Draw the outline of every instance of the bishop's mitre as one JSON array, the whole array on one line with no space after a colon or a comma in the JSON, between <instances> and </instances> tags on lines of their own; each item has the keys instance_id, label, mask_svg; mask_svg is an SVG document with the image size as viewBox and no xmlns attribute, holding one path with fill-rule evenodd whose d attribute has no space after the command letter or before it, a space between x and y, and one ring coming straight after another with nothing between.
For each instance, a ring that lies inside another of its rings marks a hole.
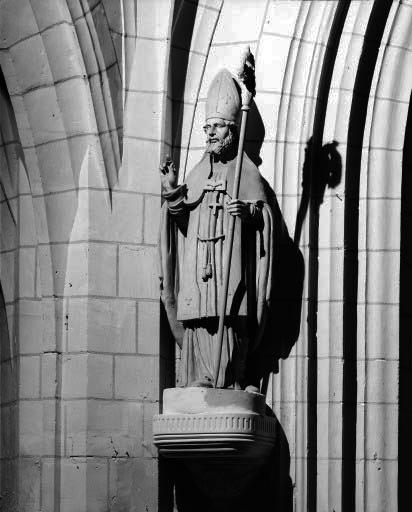
<instances>
[{"instance_id":1,"label":"bishop's mitre","mask_svg":"<svg viewBox=\"0 0 412 512\"><path fill-rule=\"evenodd\" d=\"M240 88L233 76L227 69L222 69L217 74L210 85L207 96L206 107L206 120L212 118L221 118L226 120L235 122L237 121L241 105Z\"/></svg>"}]
</instances>

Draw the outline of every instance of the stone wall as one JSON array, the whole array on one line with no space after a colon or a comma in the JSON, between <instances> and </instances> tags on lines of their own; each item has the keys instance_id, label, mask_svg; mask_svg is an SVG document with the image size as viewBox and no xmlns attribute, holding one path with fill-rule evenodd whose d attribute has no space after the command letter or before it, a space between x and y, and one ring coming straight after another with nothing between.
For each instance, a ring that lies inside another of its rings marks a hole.
<instances>
[{"instance_id":1,"label":"stone wall","mask_svg":"<svg viewBox=\"0 0 412 512\"><path fill-rule=\"evenodd\" d=\"M156 244L160 194L157 166L164 155L171 152L183 178L202 154L204 104L209 83L220 67L234 68L246 43L256 56L257 92L248 134L247 150L275 191L285 225L305 258L305 284L298 338L277 357L268 386L268 402L280 420L286 438L285 457L293 487L291 506L297 511L393 511L407 497L411 415L408 394L411 384L409 319L410 249L409 225L410 99L412 84L412 1L208 0L0 0L1 131L0 156L1 510L57 512L170 510L151 438L151 416L159 410L161 389L170 384L173 374L168 332L160 318L156 261Z\"/></svg>"},{"instance_id":2,"label":"stone wall","mask_svg":"<svg viewBox=\"0 0 412 512\"><path fill-rule=\"evenodd\" d=\"M164 75L171 5L162 1L154 10L149 2L53 1L2 1L0 63L3 74L1 128L1 284L3 293L1 354L2 358L2 510L18 511L156 510L158 490L156 454L151 443L151 417L159 408L159 384L163 374L159 346L159 309L156 258L157 219L160 206L158 168L162 143L162 123Z\"/></svg>"}]
</instances>

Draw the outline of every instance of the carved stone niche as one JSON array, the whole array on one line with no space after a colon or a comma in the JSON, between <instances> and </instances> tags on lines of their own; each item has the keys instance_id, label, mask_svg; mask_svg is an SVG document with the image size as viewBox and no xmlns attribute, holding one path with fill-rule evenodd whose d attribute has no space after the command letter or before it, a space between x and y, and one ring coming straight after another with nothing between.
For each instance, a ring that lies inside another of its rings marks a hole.
<instances>
[{"instance_id":1,"label":"carved stone niche","mask_svg":"<svg viewBox=\"0 0 412 512\"><path fill-rule=\"evenodd\" d=\"M176 459L203 459L216 460L251 459L255 458L264 459L265 455L269 455L276 441L277 419L265 415L265 398L263 394L226 389L216 389L199 387L165 389L163 395L163 414L155 415L153 424L154 440L161 456Z\"/></svg>"}]
</instances>

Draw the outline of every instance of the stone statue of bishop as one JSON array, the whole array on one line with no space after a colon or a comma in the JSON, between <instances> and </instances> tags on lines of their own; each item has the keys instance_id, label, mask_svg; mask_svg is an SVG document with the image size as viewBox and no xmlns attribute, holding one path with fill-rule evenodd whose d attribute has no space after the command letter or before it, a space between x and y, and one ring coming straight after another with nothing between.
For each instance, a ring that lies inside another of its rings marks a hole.
<instances>
[{"instance_id":1,"label":"stone statue of bishop","mask_svg":"<svg viewBox=\"0 0 412 512\"><path fill-rule=\"evenodd\" d=\"M176 168L169 159L160 166L163 203L159 243L161 295L173 333L182 351L178 382L180 386L198 386L241 389L258 391L252 384L248 366L250 356L262 340L271 292L274 226L272 210L267 193L267 184L250 158L244 152L238 200L231 199L238 144L238 121L241 104L239 84L228 70L223 69L216 75L209 88L206 105L206 121L203 127L206 135L206 149L204 155L182 184L178 185ZM225 319L222 355L218 383L213 382L217 347L217 335L219 308L222 292L228 220L230 215L236 216L232 258Z\"/></svg>"}]
</instances>

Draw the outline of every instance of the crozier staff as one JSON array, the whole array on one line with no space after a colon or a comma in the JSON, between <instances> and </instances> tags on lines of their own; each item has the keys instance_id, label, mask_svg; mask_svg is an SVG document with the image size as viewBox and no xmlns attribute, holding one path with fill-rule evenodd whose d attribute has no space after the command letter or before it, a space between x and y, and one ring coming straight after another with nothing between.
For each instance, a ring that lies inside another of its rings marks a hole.
<instances>
[{"instance_id":1,"label":"crozier staff","mask_svg":"<svg viewBox=\"0 0 412 512\"><path fill-rule=\"evenodd\" d=\"M170 159L160 166L162 186L163 204L159 244L161 295L176 341L182 349L179 377L179 384L183 386L210 386L251 390L247 367L248 355L258 345L263 333L271 288L271 274L273 251L273 217L263 180L257 168L243 151L239 152L242 157L238 198L232 197L234 187L238 149L238 118L241 105L239 83L225 68L217 74L209 88L206 105L206 150L201 160L189 174L183 184L177 185L177 173ZM224 281L227 268L228 238L231 221L235 217L239 219L233 226L233 248L229 274L227 278L227 300L224 306ZM222 346L217 379L215 372L216 356L220 351L218 331L220 311L222 314Z\"/></svg>"}]
</instances>

